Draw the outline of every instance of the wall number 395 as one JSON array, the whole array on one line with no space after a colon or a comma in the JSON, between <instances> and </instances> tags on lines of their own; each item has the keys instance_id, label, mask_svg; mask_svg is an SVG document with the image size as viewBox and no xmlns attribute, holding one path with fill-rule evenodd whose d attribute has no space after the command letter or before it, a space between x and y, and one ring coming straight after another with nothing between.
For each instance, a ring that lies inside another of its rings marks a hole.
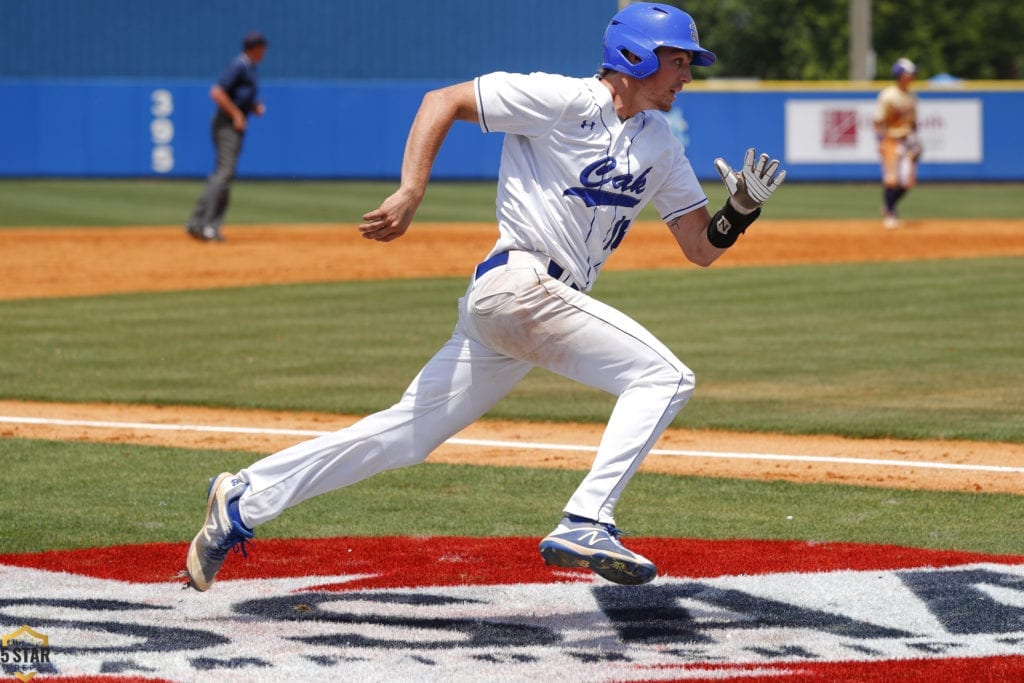
<instances>
[{"instance_id":1,"label":"wall number 395","mask_svg":"<svg viewBox=\"0 0 1024 683\"><path fill-rule=\"evenodd\" d=\"M174 150L172 145L174 137L174 126L171 119L174 109L173 95L168 89L158 89L153 91L150 96L151 105L150 110L153 117L150 124L150 132L152 144L151 163L152 170L157 173L167 173L174 169Z\"/></svg>"}]
</instances>

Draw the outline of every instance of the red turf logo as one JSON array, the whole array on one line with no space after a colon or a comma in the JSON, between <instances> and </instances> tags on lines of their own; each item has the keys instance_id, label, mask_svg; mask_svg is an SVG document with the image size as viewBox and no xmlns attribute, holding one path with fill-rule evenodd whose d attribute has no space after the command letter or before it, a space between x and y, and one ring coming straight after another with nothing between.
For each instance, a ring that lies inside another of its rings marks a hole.
<instances>
[{"instance_id":1,"label":"red turf logo","mask_svg":"<svg viewBox=\"0 0 1024 683\"><path fill-rule=\"evenodd\" d=\"M617 586L586 573L544 567L533 539L401 538L370 539L259 540L247 561L233 555L209 592L183 591L176 576L184 557L184 545L153 545L0 557L0 633L28 623L49 635L52 651L36 678L102 676L173 680L348 679L383 680L578 679L607 680L741 679L746 680L1008 680L1024 673L1024 558L859 545L638 539L630 545L657 562L663 574L654 583L639 587Z\"/></svg>"}]
</instances>

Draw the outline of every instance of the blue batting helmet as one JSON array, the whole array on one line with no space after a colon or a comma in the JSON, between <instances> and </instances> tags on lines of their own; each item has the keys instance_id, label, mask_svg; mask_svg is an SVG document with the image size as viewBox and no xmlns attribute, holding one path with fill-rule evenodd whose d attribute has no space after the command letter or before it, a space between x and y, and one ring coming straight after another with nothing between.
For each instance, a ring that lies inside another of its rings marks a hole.
<instances>
[{"instance_id":1,"label":"blue batting helmet","mask_svg":"<svg viewBox=\"0 0 1024 683\"><path fill-rule=\"evenodd\" d=\"M689 14L673 6L654 3L637 3L626 6L613 17L606 30L604 37L604 56L602 67L621 72L642 79L654 74L660 65L654 50L659 47L671 47L693 52L692 64L698 66L711 66L716 60L715 54L701 47L695 22ZM627 51L641 59L635 64L629 61L622 51Z\"/></svg>"}]
</instances>

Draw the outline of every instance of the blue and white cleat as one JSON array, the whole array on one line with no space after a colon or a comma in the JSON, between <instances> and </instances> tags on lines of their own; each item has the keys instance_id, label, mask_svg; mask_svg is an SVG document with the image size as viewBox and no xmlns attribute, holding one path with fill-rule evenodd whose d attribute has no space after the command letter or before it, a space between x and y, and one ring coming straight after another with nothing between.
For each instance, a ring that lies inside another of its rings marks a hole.
<instances>
[{"instance_id":1,"label":"blue and white cleat","mask_svg":"<svg viewBox=\"0 0 1024 683\"><path fill-rule=\"evenodd\" d=\"M237 502L249 484L226 472L211 480L208 496L208 505L204 526L194 538L188 550L186 571L189 586L203 592L211 586L229 551L235 549L247 558L246 542L254 537L254 532L243 524L239 515Z\"/></svg>"},{"instance_id":2,"label":"blue and white cleat","mask_svg":"<svg viewBox=\"0 0 1024 683\"><path fill-rule=\"evenodd\" d=\"M649 560L625 548L618 539L621 532L611 524L601 523L567 514L561 521L558 527L540 542L539 550L546 563L553 566L590 569L607 580L620 584L637 585L651 582L657 574L657 567Z\"/></svg>"}]
</instances>

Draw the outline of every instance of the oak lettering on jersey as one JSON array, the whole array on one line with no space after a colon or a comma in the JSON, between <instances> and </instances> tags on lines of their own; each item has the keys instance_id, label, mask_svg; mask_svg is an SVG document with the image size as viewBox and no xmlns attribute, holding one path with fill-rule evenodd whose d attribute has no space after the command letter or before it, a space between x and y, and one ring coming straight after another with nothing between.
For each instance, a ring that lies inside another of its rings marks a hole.
<instances>
[{"instance_id":1,"label":"oak lettering on jersey","mask_svg":"<svg viewBox=\"0 0 1024 683\"><path fill-rule=\"evenodd\" d=\"M573 196L582 199L587 207L604 206L615 206L634 207L640 202L639 197L628 196L624 193L642 194L646 188L646 180L653 167L649 167L636 176L630 173L612 174L617 166L616 160L609 156L598 160L588 165L580 172L579 179L582 187L569 188L563 192L563 196ZM606 185L616 190L615 192L598 188Z\"/></svg>"}]
</instances>

